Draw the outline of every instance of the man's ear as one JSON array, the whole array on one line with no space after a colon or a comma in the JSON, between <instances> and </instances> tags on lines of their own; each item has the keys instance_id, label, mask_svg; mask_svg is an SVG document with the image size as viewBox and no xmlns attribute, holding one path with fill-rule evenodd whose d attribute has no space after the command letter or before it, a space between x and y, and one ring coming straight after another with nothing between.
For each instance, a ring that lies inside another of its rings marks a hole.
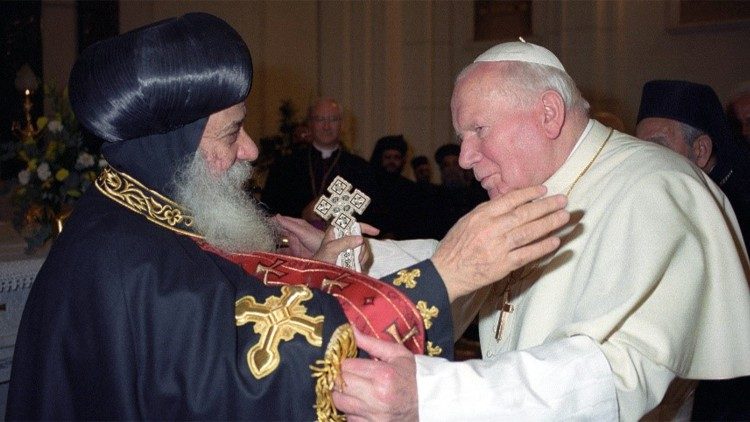
<instances>
[{"instance_id":1,"label":"man's ear","mask_svg":"<svg viewBox=\"0 0 750 422\"><path fill-rule=\"evenodd\" d=\"M695 164L702 169L704 169L708 163L713 151L713 146L711 138L706 134L702 134L695 140L692 147L695 160Z\"/></svg>"},{"instance_id":2,"label":"man's ear","mask_svg":"<svg viewBox=\"0 0 750 422\"><path fill-rule=\"evenodd\" d=\"M560 135L565 119L565 113L566 113L564 101L561 95L557 92L553 90L548 90L542 94L541 100L543 109L543 117L542 127L549 139L555 139Z\"/></svg>"}]
</instances>

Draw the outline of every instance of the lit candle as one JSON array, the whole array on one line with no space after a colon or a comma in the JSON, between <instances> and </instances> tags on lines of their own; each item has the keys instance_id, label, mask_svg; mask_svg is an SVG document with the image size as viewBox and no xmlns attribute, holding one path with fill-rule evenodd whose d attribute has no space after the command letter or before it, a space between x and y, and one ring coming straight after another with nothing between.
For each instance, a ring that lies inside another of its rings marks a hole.
<instances>
[{"instance_id":1,"label":"lit candle","mask_svg":"<svg viewBox=\"0 0 750 422\"><path fill-rule=\"evenodd\" d=\"M28 97L30 94L30 90L28 89L25 90L25 95Z\"/></svg>"}]
</instances>

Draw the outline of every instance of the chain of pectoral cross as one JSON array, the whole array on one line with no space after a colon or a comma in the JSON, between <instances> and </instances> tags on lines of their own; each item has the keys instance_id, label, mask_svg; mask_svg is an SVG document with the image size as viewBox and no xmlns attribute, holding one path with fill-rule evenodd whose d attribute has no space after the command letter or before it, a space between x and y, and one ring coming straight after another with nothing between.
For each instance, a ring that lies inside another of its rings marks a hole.
<instances>
[{"instance_id":1,"label":"chain of pectoral cross","mask_svg":"<svg viewBox=\"0 0 750 422\"><path fill-rule=\"evenodd\" d=\"M511 313L515 311L515 306L510 302L511 290L512 286L523 279L536 270L539 264L530 264L510 273L508 277L508 283L505 288L498 306L499 315L496 330L495 337L497 341L501 341L503 332ZM573 181L565 193L566 196L569 196L574 187L580 179L589 169L600 154L613 134L611 129L607 137L595 153L593 157Z\"/></svg>"},{"instance_id":2,"label":"chain of pectoral cross","mask_svg":"<svg viewBox=\"0 0 750 422\"><path fill-rule=\"evenodd\" d=\"M499 313L495 336L496 341L501 341L503 332L511 313L513 313L515 309L515 305L510 302L511 296L511 287L528 275L536 269L536 265L534 266L525 266L516 270L511 272L508 276L508 283L504 289L500 300L498 303L498 309Z\"/></svg>"}]
</instances>

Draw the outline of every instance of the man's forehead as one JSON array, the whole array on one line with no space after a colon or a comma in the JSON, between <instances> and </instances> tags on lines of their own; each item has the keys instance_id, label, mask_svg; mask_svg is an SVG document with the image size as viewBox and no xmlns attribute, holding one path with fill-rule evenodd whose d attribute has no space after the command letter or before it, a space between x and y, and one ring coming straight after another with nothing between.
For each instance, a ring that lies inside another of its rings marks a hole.
<instances>
[{"instance_id":1,"label":"man's forehead","mask_svg":"<svg viewBox=\"0 0 750 422\"><path fill-rule=\"evenodd\" d=\"M233 120L240 119L244 119L246 112L246 106L244 102L243 103L239 103L232 106L224 110L226 116Z\"/></svg>"},{"instance_id":2,"label":"man's forehead","mask_svg":"<svg viewBox=\"0 0 750 422\"><path fill-rule=\"evenodd\" d=\"M497 91L497 88L502 84L503 70L506 63L502 62L481 62L472 64L457 82L454 88L452 101L462 97L472 97L485 96Z\"/></svg>"},{"instance_id":3,"label":"man's forehead","mask_svg":"<svg viewBox=\"0 0 750 422\"><path fill-rule=\"evenodd\" d=\"M339 105L335 102L331 101L322 101L315 105L312 110L312 114L316 116L327 115L336 115L341 114L341 109Z\"/></svg>"}]
</instances>

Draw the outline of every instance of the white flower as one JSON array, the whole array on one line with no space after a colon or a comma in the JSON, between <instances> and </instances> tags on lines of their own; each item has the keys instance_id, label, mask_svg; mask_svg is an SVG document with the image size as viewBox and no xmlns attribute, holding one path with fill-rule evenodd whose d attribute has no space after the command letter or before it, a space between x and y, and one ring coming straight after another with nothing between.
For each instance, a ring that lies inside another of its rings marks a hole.
<instances>
[{"instance_id":1,"label":"white flower","mask_svg":"<svg viewBox=\"0 0 750 422\"><path fill-rule=\"evenodd\" d=\"M101 159L100 157L98 164L99 168L103 168L108 165L108 162L102 157Z\"/></svg>"},{"instance_id":2,"label":"white flower","mask_svg":"<svg viewBox=\"0 0 750 422\"><path fill-rule=\"evenodd\" d=\"M26 185L29 183L31 176L31 172L27 169L21 170L18 174L19 183L22 185Z\"/></svg>"},{"instance_id":3,"label":"white flower","mask_svg":"<svg viewBox=\"0 0 750 422\"><path fill-rule=\"evenodd\" d=\"M93 166L95 163L94 157L90 153L82 152L78 157L75 166L76 169L79 170L87 168Z\"/></svg>"},{"instance_id":4,"label":"white flower","mask_svg":"<svg viewBox=\"0 0 750 422\"><path fill-rule=\"evenodd\" d=\"M44 162L38 166L37 171L37 176L38 176L40 180L44 181L51 177L51 173L49 165L47 162Z\"/></svg>"},{"instance_id":5,"label":"white flower","mask_svg":"<svg viewBox=\"0 0 750 422\"><path fill-rule=\"evenodd\" d=\"M62 131L63 127L63 126L60 120L50 120L47 126L48 130L52 133L57 133Z\"/></svg>"}]
</instances>

